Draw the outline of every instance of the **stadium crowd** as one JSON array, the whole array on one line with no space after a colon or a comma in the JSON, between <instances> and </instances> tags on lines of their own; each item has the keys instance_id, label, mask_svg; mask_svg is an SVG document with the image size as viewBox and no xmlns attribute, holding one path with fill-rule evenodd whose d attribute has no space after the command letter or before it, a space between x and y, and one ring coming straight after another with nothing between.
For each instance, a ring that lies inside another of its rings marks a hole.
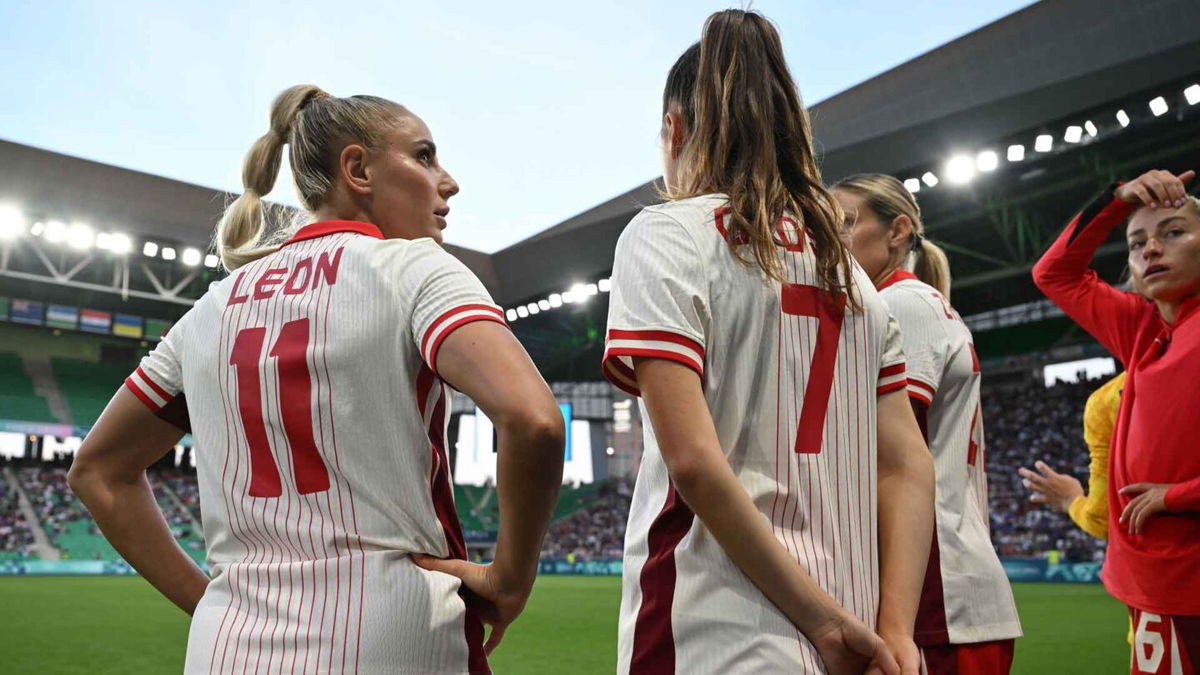
<instances>
[{"instance_id":1,"label":"stadium crowd","mask_svg":"<svg viewBox=\"0 0 1200 675\"><path fill-rule=\"evenodd\" d=\"M19 507L19 497L16 491L12 490L6 480L0 479L0 553L11 554L15 557L24 558L32 555L34 540L32 532L24 516Z\"/></svg>"}]
</instances>

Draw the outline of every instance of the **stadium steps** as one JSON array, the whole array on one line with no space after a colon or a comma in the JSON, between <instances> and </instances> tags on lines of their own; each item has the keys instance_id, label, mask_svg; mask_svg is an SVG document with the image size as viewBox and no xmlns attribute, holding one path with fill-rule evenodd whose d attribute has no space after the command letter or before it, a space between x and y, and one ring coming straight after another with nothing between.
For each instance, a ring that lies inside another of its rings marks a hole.
<instances>
[{"instance_id":1,"label":"stadium steps","mask_svg":"<svg viewBox=\"0 0 1200 675\"><path fill-rule=\"evenodd\" d=\"M70 408L67 401L57 383L50 358L43 355L21 354L22 369L33 383L34 393L46 400L49 411L56 421L63 424L72 424L72 417Z\"/></svg>"},{"instance_id":2,"label":"stadium steps","mask_svg":"<svg viewBox=\"0 0 1200 675\"><path fill-rule=\"evenodd\" d=\"M60 560L61 556L59 550L52 544L42 528L40 521L31 503L25 494L11 468L5 467L2 475L12 491L17 495L19 506L34 538L36 552L39 559L54 561Z\"/></svg>"},{"instance_id":3,"label":"stadium steps","mask_svg":"<svg viewBox=\"0 0 1200 675\"><path fill-rule=\"evenodd\" d=\"M21 358L15 352L2 352L0 356L0 417L16 421L33 422L55 422L54 418L45 399L37 394L33 382L25 373Z\"/></svg>"}]
</instances>

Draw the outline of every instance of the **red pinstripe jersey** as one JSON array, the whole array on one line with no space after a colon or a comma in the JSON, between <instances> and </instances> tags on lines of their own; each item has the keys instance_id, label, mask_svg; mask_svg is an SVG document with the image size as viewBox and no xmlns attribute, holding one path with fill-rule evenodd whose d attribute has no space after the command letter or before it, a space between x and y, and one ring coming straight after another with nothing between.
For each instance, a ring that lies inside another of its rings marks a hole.
<instances>
[{"instance_id":1,"label":"red pinstripe jersey","mask_svg":"<svg viewBox=\"0 0 1200 675\"><path fill-rule=\"evenodd\" d=\"M981 374L970 331L943 295L908 271L898 270L879 286L880 296L900 325L905 354L909 396L924 414L926 440L933 455L936 478L936 539L932 546L915 633L917 644L924 646L971 643L1020 637L1021 629L1010 585L990 541L985 464L984 424L981 417L980 390Z\"/></svg>"},{"instance_id":2,"label":"red pinstripe jersey","mask_svg":"<svg viewBox=\"0 0 1200 675\"><path fill-rule=\"evenodd\" d=\"M781 237L793 244L779 248L788 283L769 282L760 271L737 260L726 241L726 198L712 194L646 208L628 225L616 248L603 371L615 385L636 396L639 391L631 360L637 356L675 360L698 373L720 442L730 464L779 541L823 588L862 620L874 626L878 603L876 468L877 394L905 387L904 365L898 329L863 271L854 266L855 291L863 310L850 310L845 295L819 287L811 237L801 238L793 221L780 223ZM739 570L672 489L650 423L646 423L644 456L634 493L627 533L619 640L619 672L824 672L814 649Z\"/></svg>"},{"instance_id":3,"label":"red pinstripe jersey","mask_svg":"<svg viewBox=\"0 0 1200 675\"><path fill-rule=\"evenodd\" d=\"M275 253L243 267L212 287L127 380L127 387L155 411L184 395L193 434L208 561L213 579L193 619L187 657L187 672L229 672L247 665L252 670L310 672L486 672L480 622L464 607L455 578L417 569L407 554L465 557L465 543L455 512L445 442L449 394L436 372L438 347L453 330L471 321L504 321L480 281L432 240L384 240L375 225L353 222L325 222L304 227Z\"/></svg>"}]
</instances>

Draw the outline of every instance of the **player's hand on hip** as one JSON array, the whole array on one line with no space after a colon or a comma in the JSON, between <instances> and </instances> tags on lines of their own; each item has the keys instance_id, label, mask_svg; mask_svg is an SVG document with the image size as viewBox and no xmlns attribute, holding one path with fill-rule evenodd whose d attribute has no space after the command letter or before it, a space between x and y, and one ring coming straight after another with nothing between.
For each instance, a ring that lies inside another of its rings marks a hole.
<instances>
[{"instance_id":1,"label":"player's hand on hip","mask_svg":"<svg viewBox=\"0 0 1200 675\"><path fill-rule=\"evenodd\" d=\"M1130 204L1140 204L1154 208L1174 209L1183 205L1187 197L1185 185L1195 177L1195 170L1189 170L1177 175L1165 170L1151 170L1133 180L1119 186L1114 193L1115 198Z\"/></svg>"},{"instance_id":2,"label":"player's hand on hip","mask_svg":"<svg viewBox=\"0 0 1200 675\"><path fill-rule=\"evenodd\" d=\"M445 573L459 578L468 592L468 602L479 611L480 619L491 628L484 651L489 655L501 641L507 628L519 615L527 602L531 589L530 585L508 583L494 564L476 564L456 559L441 559L425 555L413 554L412 558L416 565L427 570Z\"/></svg>"},{"instance_id":3,"label":"player's hand on hip","mask_svg":"<svg viewBox=\"0 0 1200 675\"><path fill-rule=\"evenodd\" d=\"M1155 514L1168 511L1165 502L1165 497L1172 484L1136 483L1121 488L1119 492L1122 496L1134 498L1123 509L1119 522L1127 527L1130 534L1139 534L1144 530L1147 520Z\"/></svg>"},{"instance_id":4,"label":"player's hand on hip","mask_svg":"<svg viewBox=\"0 0 1200 675\"><path fill-rule=\"evenodd\" d=\"M1030 500L1036 503L1042 503L1065 513L1069 511L1071 503L1078 498L1084 496L1084 491L1080 481L1072 476L1056 472L1043 462L1039 461L1035 463L1036 472L1023 467L1018 469L1018 474L1022 477L1024 486L1034 492Z\"/></svg>"},{"instance_id":5,"label":"player's hand on hip","mask_svg":"<svg viewBox=\"0 0 1200 675\"><path fill-rule=\"evenodd\" d=\"M812 643L817 650L830 675L859 674L865 671L882 675L901 675L900 668L884 640L857 618L843 611L829 626L810 638Z\"/></svg>"}]
</instances>

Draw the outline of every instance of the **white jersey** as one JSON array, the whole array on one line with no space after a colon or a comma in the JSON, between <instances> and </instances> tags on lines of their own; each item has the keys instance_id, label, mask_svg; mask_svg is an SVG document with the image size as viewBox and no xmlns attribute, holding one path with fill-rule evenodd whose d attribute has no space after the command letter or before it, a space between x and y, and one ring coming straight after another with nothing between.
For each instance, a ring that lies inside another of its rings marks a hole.
<instances>
[{"instance_id":1,"label":"white jersey","mask_svg":"<svg viewBox=\"0 0 1200 675\"><path fill-rule=\"evenodd\" d=\"M879 600L876 481L877 394L904 388L904 363L897 328L862 269L854 266L855 292L864 310L851 312L844 295L819 288L810 236L800 239L790 219L781 224L781 236L795 244L780 249L788 283L771 282L757 269L738 262L725 240L726 198L712 194L644 209L623 232L616 249L603 371L610 381L631 394L640 395L631 358L654 357L677 361L700 374L708 407L728 462L779 540L818 584L861 620L874 627ZM815 649L737 567L681 499L670 482L650 424L646 422L644 456L635 487L627 529L617 668L622 673L706 673L825 672Z\"/></svg>"},{"instance_id":2,"label":"white jersey","mask_svg":"<svg viewBox=\"0 0 1200 675\"><path fill-rule=\"evenodd\" d=\"M439 345L457 327L477 320L504 321L478 279L432 240L383 240L375 225L353 222L324 222L306 226L277 252L243 267L210 288L127 380L128 389L167 419L185 410L194 438L203 525L212 580L192 619L185 672L353 672L372 673L489 672L482 650L482 624L460 597L457 578L416 568L409 553L465 558L465 541L455 512L445 442L449 396L435 369Z\"/></svg>"},{"instance_id":3,"label":"white jersey","mask_svg":"<svg viewBox=\"0 0 1200 675\"><path fill-rule=\"evenodd\" d=\"M879 286L880 295L901 327L907 363L908 394L926 414L921 424L934 459L936 478L936 537L932 546L915 633L918 646L970 643L1015 638L1022 633L1010 585L990 541L984 435L980 401L980 369L969 329L940 292L900 269Z\"/></svg>"}]
</instances>

